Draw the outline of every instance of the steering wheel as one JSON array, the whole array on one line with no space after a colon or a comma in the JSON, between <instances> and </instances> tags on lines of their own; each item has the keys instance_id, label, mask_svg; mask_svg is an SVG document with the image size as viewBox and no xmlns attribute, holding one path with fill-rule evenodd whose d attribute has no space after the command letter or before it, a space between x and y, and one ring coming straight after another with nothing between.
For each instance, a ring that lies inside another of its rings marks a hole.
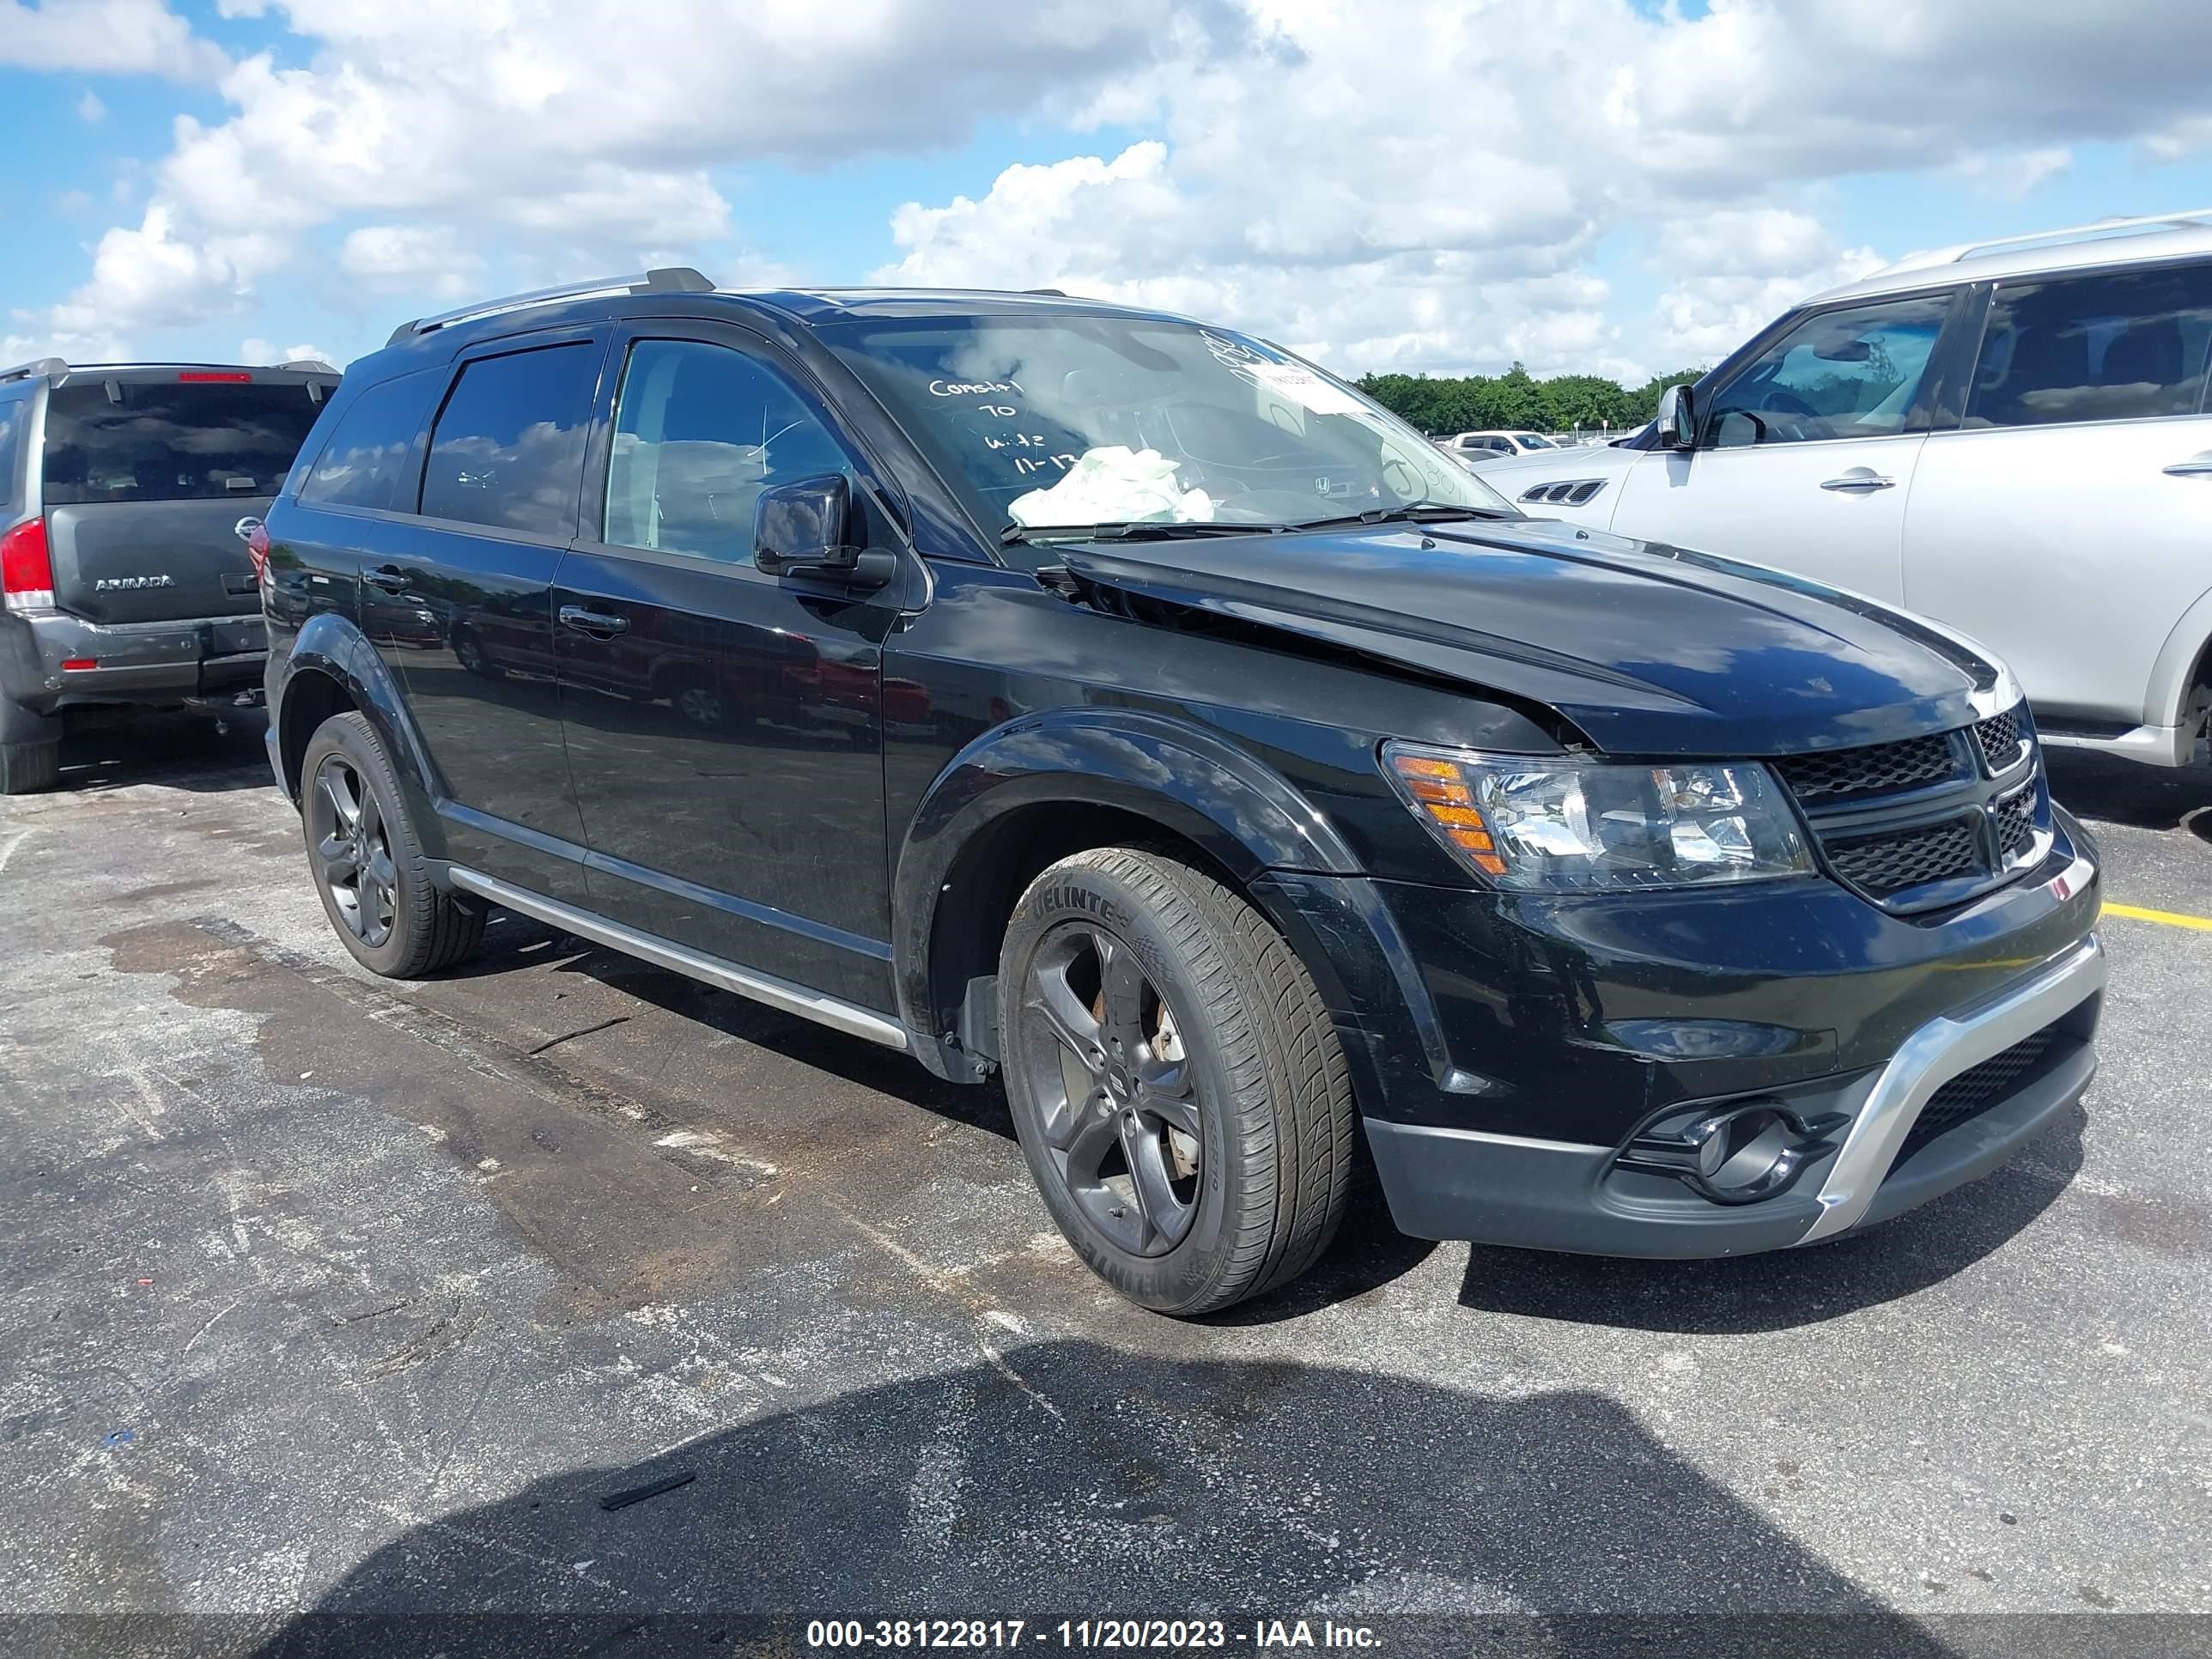
<instances>
[{"instance_id":1,"label":"steering wheel","mask_svg":"<svg viewBox=\"0 0 2212 1659\"><path fill-rule=\"evenodd\" d=\"M1768 387L1759 406L1762 410L1793 415L1806 418L1816 417L1818 412L1805 400L1785 388Z\"/></svg>"}]
</instances>

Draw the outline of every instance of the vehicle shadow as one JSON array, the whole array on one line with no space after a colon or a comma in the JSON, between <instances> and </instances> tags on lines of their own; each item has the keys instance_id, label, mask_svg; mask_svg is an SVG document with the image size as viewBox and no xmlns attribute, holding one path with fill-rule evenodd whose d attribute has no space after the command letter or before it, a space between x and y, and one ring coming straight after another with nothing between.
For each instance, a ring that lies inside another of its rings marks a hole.
<instances>
[{"instance_id":1,"label":"vehicle shadow","mask_svg":"<svg viewBox=\"0 0 2212 1659\"><path fill-rule=\"evenodd\" d=\"M2033 1145L2028 1156L1884 1224L1814 1247L1717 1261L1657 1261L1558 1255L1474 1246L1458 1300L1468 1309L1578 1323L1692 1335L1760 1334L1816 1324L1931 1288L1990 1255L2033 1222L2059 1196L2081 1166L2085 1113L2078 1105Z\"/></svg>"},{"instance_id":2,"label":"vehicle shadow","mask_svg":"<svg viewBox=\"0 0 2212 1659\"><path fill-rule=\"evenodd\" d=\"M264 749L265 713L258 708L225 710L220 715L203 710L147 710L118 708L70 711L65 718L60 755L59 793L88 794L137 784L155 784L210 793L274 787Z\"/></svg>"},{"instance_id":3,"label":"vehicle shadow","mask_svg":"<svg viewBox=\"0 0 2212 1659\"><path fill-rule=\"evenodd\" d=\"M1891 1610L1655 1437L1617 1401L1584 1391L1499 1401L1370 1371L1273 1361L1169 1360L1077 1340L1045 1343L730 1427L626 1468L580 1468L529 1481L500 1500L426 1519L367 1557L258 1650L260 1659L318 1659L327 1655L804 1651L808 1619L1025 1618L1034 1630L1068 1617L1220 1615L1246 1632L1255 1617L1428 1613L1388 1626L1392 1652L1471 1651L1489 1614L1512 1652L1939 1656L1953 1651L1923 1626ZM686 1484L611 1510L608 1500L680 1476ZM1644 1616L1547 1620L1536 1615L1612 1610Z\"/></svg>"},{"instance_id":4,"label":"vehicle shadow","mask_svg":"<svg viewBox=\"0 0 2212 1659\"><path fill-rule=\"evenodd\" d=\"M2185 826L2200 838L2212 842L2212 770L2154 767L2092 752L2048 748L2045 757L2052 793L2069 811L2094 823L2106 821L2160 831Z\"/></svg>"},{"instance_id":5,"label":"vehicle shadow","mask_svg":"<svg viewBox=\"0 0 2212 1659\"><path fill-rule=\"evenodd\" d=\"M446 980L501 974L550 963L556 972L579 974L685 1021L796 1060L844 1084L858 1085L945 1119L1013 1142L1012 1120L1000 1085L963 1085L939 1080L910 1059L653 965L511 912L500 911L482 955L441 975ZM1376 1289L1416 1267L1437 1247L1433 1241L1410 1238L1395 1228L1363 1141L1342 1228L1334 1244L1315 1267L1274 1294L1237 1306L1207 1322L1228 1325L1261 1324L1298 1317Z\"/></svg>"}]
</instances>

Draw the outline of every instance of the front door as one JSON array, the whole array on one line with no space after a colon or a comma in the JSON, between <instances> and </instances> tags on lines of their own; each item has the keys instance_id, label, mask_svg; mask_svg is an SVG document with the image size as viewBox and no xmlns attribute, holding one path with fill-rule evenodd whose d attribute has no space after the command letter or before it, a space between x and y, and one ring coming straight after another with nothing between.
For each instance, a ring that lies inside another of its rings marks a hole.
<instances>
[{"instance_id":1,"label":"front door","mask_svg":"<svg viewBox=\"0 0 2212 1659\"><path fill-rule=\"evenodd\" d=\"M574 533L584 450L605 339L573 333L519 349L512 339L464 361L432 428L416 520L370 547L361 562L362 620L398 684L429 755L447 847L457 862L550 896L583 904L583 830L565 752L553 664L553 574Z\"/></svg>"},{"instance_id":2,"label":"front door","mask_svg":"<svg viewBox=\"0 0 2212 1659\"><path fill-rule=\"evenodd\" d=\"M1697 449L1649 453L1627 472L1611 526L1620 533L1771 565L1896 605L1903 601L1902 538L1906 502L1926 435L1927 368L1955 299L1948 292L1837 307L1805 317L1703 400Z\"/></svg>"},{"instance_id":3,"label":"front door","mask_svg":"<svg viewBox=\"0 0 2212 1659\"><path fill-rule=\"evenodd\" d=\"M637 929L864 1006L892 1008L882 775L881 644L897 617L893 590L858 599L827 586L764 574L753 564L754 503L767 485L836 471L848 476L862 513L872 513L858 461L799 369L741 331L684 323L696 337L657 337L642 327L618 338L619 384L603 412L583 537L562 564L552 599L566 739L588 844L594 908Z\"/></svg>"}]
</instances>

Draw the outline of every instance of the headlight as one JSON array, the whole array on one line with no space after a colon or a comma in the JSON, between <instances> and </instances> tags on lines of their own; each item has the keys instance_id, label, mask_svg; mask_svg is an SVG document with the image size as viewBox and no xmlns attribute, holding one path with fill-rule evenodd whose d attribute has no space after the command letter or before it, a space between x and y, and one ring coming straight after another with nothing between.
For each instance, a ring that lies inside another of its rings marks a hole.
<instances>
[{"instance_id":1,"label":"headlight","mask_svg":"<svg viewBox=\"0 0 2212 1659\"><path fill-rule=\"evenodd\" d=\"M1630 765L1547 757L1495 757L1391 741L1383 746L1385 769L1408 804L1462 861L1496 885L1518 890L1600 890L1700 885L1802 874L1814 868L1799 826L1765 767L1753 763Z\"/></svg>"}]
</instances>

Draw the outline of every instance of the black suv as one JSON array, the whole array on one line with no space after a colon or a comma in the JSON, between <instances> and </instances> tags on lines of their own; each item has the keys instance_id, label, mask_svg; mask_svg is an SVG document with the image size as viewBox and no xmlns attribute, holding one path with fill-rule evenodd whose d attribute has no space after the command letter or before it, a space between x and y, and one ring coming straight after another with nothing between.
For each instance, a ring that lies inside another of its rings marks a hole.
<instances>
[{"instance_id":1,"label":"black suv","mask_svg":"<svg viewBox=\"0 0 2212 1659\"><path fill-rule=\"evenodd\" d=\"M1352 388L1265 342L1176 318L1041 293L716 291L694 271L670 270L421 320L351 369L267 520L270 744L281 787L302 805L312 872L340 939L375 972L418 976L462 959L499 906L898 1050L949 1079L1003 1078L1019 1139L1056 1223L1097 1273L1146 1307L1194 1314L1267 1290L1311 1264L1338 1224L1363 1134L1395 1221L1412 1234L1638 1256L1709 1256L1800 1244L1864 1226L1988 1171L2070 1105L2087 1085L2104 973L2094 848L2049 798L2030 716L2007 672L1966 641L1866 602L1765 570L1526 518Z\"/></svg>"},{"instance_id":2,"label":"black suv","mask_svg":"<svg viewBox=\"0 0 2212 1659\"><path fill-rule=\"evenodd\" d=\"M259 697L265 657L252 557L246 544L339 376L328 363L307 360L273 368L203 364L71 364L49 357L0 372L0 794L45 788L56 781L64 710L97 704L228 703Z\"/></svg>"}]
</instances>

